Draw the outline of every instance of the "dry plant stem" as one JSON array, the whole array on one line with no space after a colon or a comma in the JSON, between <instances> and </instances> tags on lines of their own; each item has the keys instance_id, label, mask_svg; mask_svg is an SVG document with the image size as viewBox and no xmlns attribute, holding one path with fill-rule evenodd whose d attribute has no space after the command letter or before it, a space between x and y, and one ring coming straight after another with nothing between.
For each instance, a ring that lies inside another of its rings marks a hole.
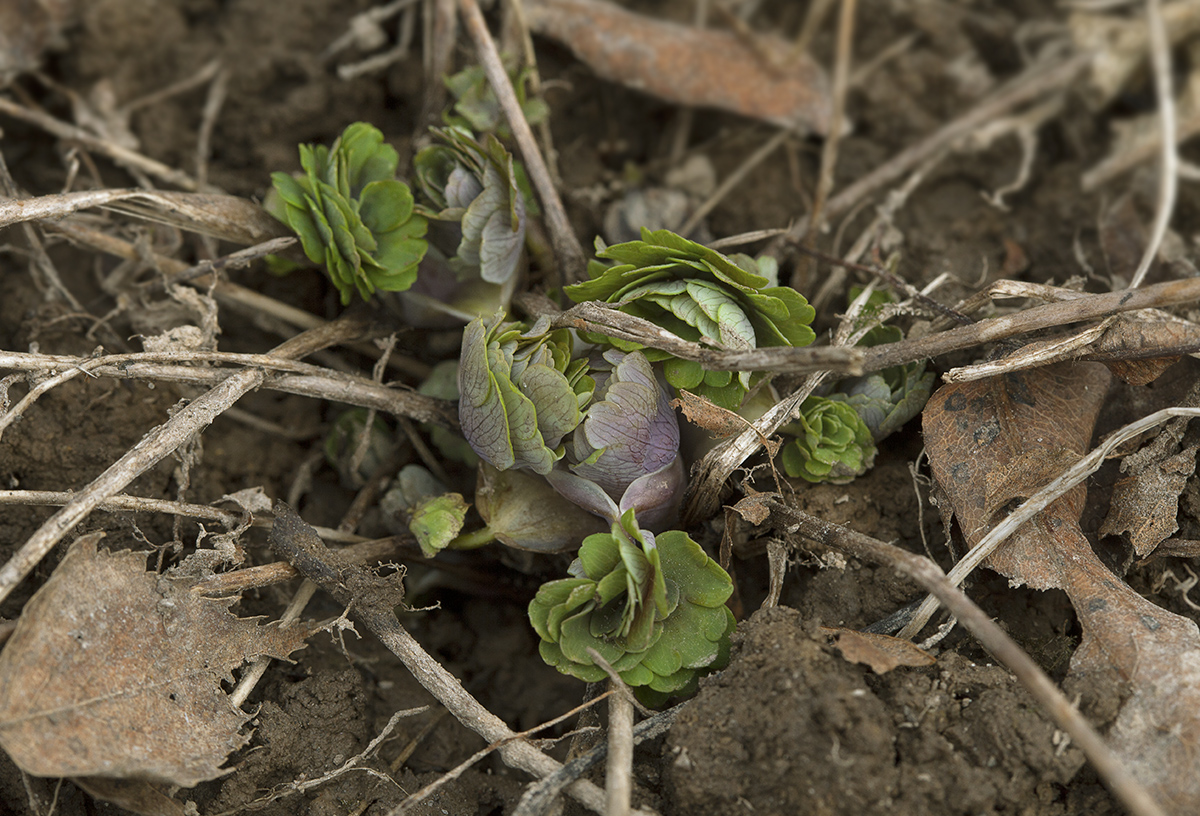
<instances>
[{"instance_id":1,"label":"dry plant stem","mask_svg":"<svg viewBox=\"0 0 1200 816\"><path fill-rule=\"evenodd\" d=\"M593 301L578 304L567 311L554 314L553 325L558 328L567 328L595 332L619 339L634 341L648 347L664 350L679 358L696 361L711 370L756 370L753 365L748 366L744 363L758 354L782 351L783 347L759 349L753 352L733 352L706 348L697 343L686 341L650 322ZM865 357L865 350L853 348L818 347L786 347L787 359L797 367L788 371L804 373L832 370L848 374L863 374L861 362ZM514 299L529 306L532 314L549 313L527 299ZM773 365L766 365L762 370L771 369Z\"/></svg>"},{"instance_id":2,"label":"dry plant stem","mask_svg":"<svg viewBox=\"0 0 1200 816\"><path fill-rule=\"evenodd\" d=\"M566 785L580 777L607 757L608 745L601 743L588 752L568 761L561 770L528 786L512 816L544 816L549 813L553 800ZM669 730L684 703L655 714L639 723L632 729L633 740L635 744L663 735Z\"/></svg>"},{"instance_id":3,"label":"dry plant stem","mask_svg":"<svg viewBox=\"0 0 1200 816\"><path fill-rule=\"evenodd\" d=\"M244 355L226 352L144 352L87 358L0 351L0 369L59 373L36 386L15 406L0 419L0 434L28 408L30 404L51 387L83 374L90 376L214 385L222 381L230 371L184 364L191 362L225 362L260 370L266 376L260 386L274 390L386 411L391 414L454 429L458 427L457 412L452 402L428 397L411 391L388 388L365 378L281 358L273 353L265 355Z\"/></svg>"},{"instance_id":4,"label":"dry plant stem","mask_svg":"<svg viewBox=\"0 0 1200 816\"><path fill-rule=\"evenodd\" d=\"M217 188L200 184L188 174L104 139L99 138L83 129L54 118L44 113L26 108L0 95L0 113L8 115L39 127L58 138L73 142L107 156L117 164L129 169L142 172L185 190L194 192L203 190L217 192Z\"/></svg>"},{"instance_id":5,"label":"dry plant stem","mask_svg":"<svg viewBox=\"0 0 1200 816\"><path fill-rule=\"evenodd\" d=\"M1159 174L1159 190L1155 219L1149 240L1131 281L1130 288L1137 288L1146 277L1162 243L1174 210L1178 187L1178 158L1176 117L1172 86L1170 47L1163 18L1160 0L1146 0L1147 28L1160 119L1161 151Z\"/></svg>"},{"instance_id":6,"label":"dry plant stem","mask_svg":"<svg viewBox=\"0 0 1200 816\"><path fill-rule=\"evenodd\" d=\"M770 507L783 528L851 556L889 567L911 578L937 597L995 658L1011 670L1048 715L1080 748L1114 795L1136 816L1167 816L1164 812L1107 746L1100 736L1024 650L963 593L949 582L939 567L928 559L841 526L830 523L773 500Z\"/></svg>"},{"instance_id":7,"label":"dry plant stem","mask_svg":"<svg viewBox=\"0 0 1200 816\"><path fill-rule=\"evenodd\" d=\"M501 747L500 743L493 743L476 752L472 756L407 798L391 811L387 816L406 816L411 813L426 799L446 784L458 778L467 770L489 754ZM531 736L538 732L554 726L576 715L590 713L588 710L614 692L609 692L588 700L567 712L542 723L537 726L514 735L518 739ZM442 714L450 713L443 707ZM393 763L393 769L399 767Z\"/></svg>"},{"instance_id":8,"label":"dry plant stem","mask_svg":"<svg viewBox=\"0 0 1200 816\"><path fill-rule=\"evenodd\" d=\"M211 288L213 295L224 305L234 307L254 318L263 314L304 331L326 325L326 321L312 314L211 274L205 274L185 282L196 288ZM44 226L59 232L85 245L127 260L142 260L142 256L133 244L98 231L65 221L59 223L43 222ZM390 367L419 378L428 376L429 366L406 356L394 354L389 358ZM168 276L187 275L192 268L177 259L159 255L152 255L153 262ZM347 346L367 356L378 356L378 349L367 343L346 343ZM212 263L219 264L222 259L217 259Z\"/></svg>"},{"instance_id":9,"label":"dry plant stem","mask_svg":"<svg viewBox=\"0 0 1200 816\"><path fill-rule=\"evenodd\" d=\"M200 505L122 495L113 496L100 503L96 509L112 512L140 512L163 513L222 523L228 529L234 528L243 518L241 514L205 505ZM19 490L0 490L0 505L43 506L61 506L67 504L76 494L70 492Z\"/></svg>"},{"instance_id":10,"label":"dry plant stem","mask_svg":"<svg viewBox=\"0 0 1200 816\"><path fill-rule=\"evenodd\" d=\"M836 373L849 373L846 362L851 361L863 371L870 372L914 361L921 360L1034 331L1105 317L1116 313L1171 306L1200 301L1200 278L1166 282L1133 290L1082 296L1070 300L1039 306L1010 315L984 320L937 334L865 349L824 349L781 347L767 347L744 352L714 352L688 357L700 361L707 369L739 371L773 371L779 373L801 373L814 370L814 354L823 350L831 353L824 369Z\"/></svg>"},{"instance_id":11,"label":"dry plant stem","mask_svg":"<svg viewBox=\"0 0 1200 816\"><path fill-rule=\"evenodd\" d=\"M846 211L872 192L891 183L925 160L970 135L981 126L1015 108L1048 93L1055 92L1067 87L1088 65L1092 58L1090 54L1078 54L1054 65L1033 65L1020 75L958 118L931 134L920 142L902 151L885 163L830 198L825 210L825 219L832 219ZM778 256L787 240L799 240L807 234L810 226L808 218L798 219L786 236L774 240L765 252Z\"/></svg>"},{"instance_id":12,"label":"dry plant stem","mask_svg":"<svg viewBox=\"0 0 1200 816\"><path fill-rule=\"evenodd\" d=\"M217 597L234 595L249 589L262 588L295 579L300 573L287 562L279 561L218 574L191 587L193 593L209 597ZM419 557L420 551L414 540L406 541L390 538L364 541L334 552L339 564L364 564L395 556L399 548L406 543L410 545L413 557ZM269 518L264 524L255 526L271 527ZM322 528L314 528L320 534ZM322 539L329 540L322 534Z\"/></svg>"},{"instance_id":13,"label":"dry plant stem","mask_svg":"<svg viewBox=\"0 0 1200 816\"><path fill-rule=\"evenodd\" d=\"M826 218L824 208L834 185L834 173L845 115L845 108L848 86L857 0L842 0L834 68L832 79L832 95L833 107L829 132L822 149L818 181L809 218L810 228L804 239L804 245L810 249L815 247L817 236ZM793 272L791 286L799 290L803 289L810 278L810 263L797 263Z\"/></svg>"},{"instance_id":14,"label":"dry plant stem","mask_svg":"<svg viewBox=\"0 0 1200 816\"><path fill-rule=\"evenodd\" d=\"M42 524L0 570L0 600L5 599L26 575L80 522L103 502L119 492L138 476L192 438L247 392L263 384L267 374L261 370L248 369L227 376L221 383L183 407L166 422L149 432L130 450L74 496L71 501ZM362 327L355 319L344 317L327 326L304 333L274 349L273 355L288 358L298 358L361 333Z\"/></svg>"},{"instance_id":15,"label":"dry plant stem","mask_svg":"<svg viewBox=\"0 0 1200 816\"><path fill-rule=\"evenodd\" d=\"M398 601L363 574L346 576L335 563L315 532L282 502L275 502L276 521L270 539L273 549L340 602L352 608L356 617L391 651L401 660L416 679L464 725L491 743L504 743L499 751L506 764L540 777L547 776L563 766L526 742L466 691L461 682L424 650L399 622L392 605ZM592 783L579 779L567 791L584 805L602 815L605 807L604 792ZM346 584L347 580L366 586L356 594Z\"/></svg>"},{"instance_id":16,"label":"dry plant stem","mask_svg":"<svg viewBox=\"0 0 1200 816\"><path fill-rule=\"evenodd\" d=\"M459 0L459 9L480 61L509 123L525 164L530 179L542 202L564 285L583 280L586 263L584 251L572 229L564 208L531 129L522 112L512 85L476 0Z\"/></svg>"},{"instance_id":17,"label":"dry plant stem","mask_svg":"<svg viewBox=\"0 0 1200 816\"><path fill-rule=\"evenodd\" d=\"M748 429L713 450L694 466L685 500L683 523L685 527L703 523L718 511L721 490L730 474L762 447L762 439L768 438L797 416L802 403L825 378L823 373L808 376L802 386L771 408Z\"/></svg>"},{"instance_id":18,"label":"dry plant stem","mask_svg":"<svg viewBox=\"0 0 1200 816\"><path fill-rule=\"evenodd\" d=\"M606 765L606 786L607 804L605 816L628 816L631 807L633 748L633 706L626 694L610 680L610 688L614 693L609 697L608 714L608 753Z\"/></svg>"},{"instance_id":19,"label":"dry plant stem","mask_svg":"<svg viewBox=\"0 0 1200 816\"><path fill-rule=\"evenodd\" d=\"M1097 470L1114 450L1123 443L1174 417L1200 417L1200 409L1176 407L1160 410L1126 426L1106 437L1102 443L1023 503L1000 523L959 561L947 576L947 580L956 587L985 559L1007 540L1018 528ZM940 598L928 597L920 606L909 623L898 633L898 637L912 639L922 629L936 610Z\"/></svg>"}]
</instances>

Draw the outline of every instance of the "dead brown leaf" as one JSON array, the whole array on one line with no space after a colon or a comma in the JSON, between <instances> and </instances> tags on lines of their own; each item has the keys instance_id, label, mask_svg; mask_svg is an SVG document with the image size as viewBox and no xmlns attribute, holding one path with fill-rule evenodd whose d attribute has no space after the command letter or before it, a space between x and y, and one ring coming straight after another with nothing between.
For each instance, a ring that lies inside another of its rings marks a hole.
<instances>
[{"instance_id":1,"label":"dead brown leaf","mask_svg":"<svg viewBox=\"0 0 1200 816\"><path fill-rule=\"evenodd\" d=\"M824 632L835 637L836 646L847 661L868 665L877 674L883 674L901 666L920 667L934 664L937 660L934 656L907 640L879 634L861 632L851 629L831 627L821 627Z\"/></svg>"},{"instance_id":2,"label":"dead brown leaf","mask_svg":"<svg viewBox=\"0 0 1200 816\"><path fill-rule=\"evenodd\" d=\"M96 551L99 533L79 538L44 586L27 603L15 631L0 656L0 744L22 770L33 775L137 779L189 787L226 773L219 765L249 738L241 731L249 717L230 703L220 684L232 680L231 670L260 654L281 658L304 646L307 627L260 626L253 620L236 618L227 610L233 599L204 599L188 591L193 582L146 572L146 553Z\"/></svg>"},{"instance_id":3,"label":"dead brown leaf","mask_svg":"<svg viewBox=\"0 0 1200 816\"><path fill-rule=\"evenodd\" d=\"M1145 557L1178 529L1177 517L1179 497L1196 465L1197 445L1191 445L1181 451L1149 465L1117 483L1114 490L1109 513L1099 531L1106 535L1128 534L1130 542L1139 557Z\"/></svg>"},{"instance_id":4,"label":"dead brown leaf","mask_svg":"<svg viewBox=\"0 0 1200 816\"><path fill-rule=\"evenodd\" d=\"M1132 688L1109 735L1115 751L1170 812L1200 813L1200 777L1193 772L1200 757L1200 632L1194 622L1163 610L1136 593L1103 565L1078 526L1087 490L1082 483L1035 517L989 558L987 564L1016 582L1039 588L1062 588L1072 602L1083 628L1082 643L1072 658L1071 671L1076 675L1116 671ZM1050 457L1063 450L1083 453L1110 380L1107 370L1097 363L1063 364L943 387L930 400L923 415L926 444L933 472L971 547L989 531L997 504L1003 505L1006 496L987 489L1015 462L1041 452ZM1023 487L1009 479L1012 498L1031 493L1035 486Z\"/></svg>"},{"instance_id":5,"label":"dead brown leaf","mask_svg":"<svg viewBox=\"0 0 1200 816\"><path fill-rule=\"evenodd\" d=\"M524 0L531 30L563 43L598 76L682 105L718 108L788 127L800 126L820 135L827 133L833 108L823 68L807 54L796 54L788 43L765 35L756 38L752 45L730 31L685 26L629 12L613 3L594 0Z\"/></svg>"},{"instance_id":6,"label":"dead brown leaf","mask_svg":"<svg viewBox=\"0 0 1200 816\"><path fill-rule=\"evenodd\" d=\"M1121 464L1121 471L1129 475L1115 485L1109 512L1100 529L1103 535L1128 534L1129 540L1139 558L1144 558L1178 529L1177 519L1179 500L1189 477L1196 468L1197 444L1183 445L1183 439L1189 423L1187 418L1179 417L1165 424L1154 439L1137 451L1125 457ZM1181 403L1181 407L1197 407L1200 403L1200 387L1193 387Z\"/></svg>"}]
</instances>

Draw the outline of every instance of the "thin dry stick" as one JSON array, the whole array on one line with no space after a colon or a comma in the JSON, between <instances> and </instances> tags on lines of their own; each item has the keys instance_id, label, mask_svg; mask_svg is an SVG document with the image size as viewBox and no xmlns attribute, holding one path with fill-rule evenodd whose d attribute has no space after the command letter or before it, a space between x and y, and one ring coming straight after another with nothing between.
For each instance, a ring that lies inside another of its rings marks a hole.
<instances>
[{"instance_id":1,"label":"thin dry stick","mask_svg":"<svg viewBox=\"0 0 1200 816\"><path fill-rule=\"evenodd\" d=\"M633 751L633 706L623 690L610 680L610 690L614 692L609 698L608 715L608 753L606 765L606 786L607 804L605 816L629 816L631 807Z\"/></svg>"},{"instance_id":2,"label":"thin dry stick","mask_svg":"<svg viewBox=\"0 0 1200 816\"><path fill-rule=\"evenodd\" d=\"M1081 296L1075 299L1043 305L1005 316L988 319L929 336L863 349L844 349L842 353L856 352L863 371L870 372L957 351L1035 331L1104 317L1117 313L1184 304L1200 300L1200 278L1161 283L1132 290ZM743 352L721 352L695 357L709 370L754 371L770 370L779 373L803 373L813 370L814 354L819 349L786 347L767 347ZM839 355L831 355L828 370L842 373L846 369L838 367Z\"/></svg>"},{"instance_id":3,"label":"thin dry stick","mask_svg":"<svg viewBox=\"0 0 1200 816\"><path fill-rule=\"evenodd\" d=\"M842 0L832 84L833 108L829 132L822 149L820 169L809 220L811 227L804 239L804 245L811 250L815 246L816 239L827 216L824 209L834 184L834 174L843 127L857 5L857 0ZM792 288L801 289L808 280L811 263L797 263L792 276Z\"/></svg>"},{"instance_id":4,"label":"thin dry stick","mask_svg":"<svg viewBox=\"0 0 1200 816\"><path fill-rule=\"evenodd\" d=\"M946 578L951 584L957 586L985 559L1010 537L1019 527L1039 513L1064 494L1099 469L1108 455L1124 442L1173 417L1200 417L1200 409L1176 407L1164 409L1123 427L1106 438L1101 444L1024 502L991 531L957 563ZM937 609L938 599L929 596L920 606L912 619L896 636L910 639L916 636Z\"/></svg>"},{"instance_id":5,"label":"thin dry stick","mask_svg":"<svg viewBox=\"0 0 1200 816\"><path fill-rule=\"evenodd\" d=\"M476 752L470 757L411 795L390 811L386 816L408 816L425 800L443 786L460 777L467 770L472 767L485 757L501 747L501 743L492 743ZM616 692L610 691L589 700L562 714L527 730L515 733L514 739L522 739L554 726L587 710ZM450 713L443 708L442 713ZM393 763L393 769L399 767Z\"/></svg>"},{"instance_id":6,"label":"thin dry stick","mask_svg":"<svg viewBox=\"0 0 1200 816\"><path fill-rule=\"evenodd\" d=\"M224 362L272 372L260 385L269 389L386 411L391 414L454 429L458 427L457 412L452 402L429 397L413 391L388 388L363 377L281 358L273 354L248 355L226 352L143 352L88 358L0 351L0 369L59 373L36 386L0 419L0 434L26 410L33 401L50 388L82 374L90 376L215 385L231 372L227 369L209 368L184 364L190 362Z\"/></svg>"},{"instance_id":7,"label":"thin dry stick","mask_svg":"<svg viewBox=\"0 0 1200 816\"><path fill-rule=\"evenodd\" d=\"M1008 667L1048 715L1080 748L1114 795L1136 816L1168 816L1137 779L1133 777L1099 735L1027 653L962 592L951 584L938 566L926 558L808 514L773 500L770 507L788 530L857 558L885 565L911 578L937 597L995 658Z\"/></svg>"},{"instance_id":8,"label":"thin dry stick","mask_svg":"<svg viewBox=\"0 0 1200 816\"><path fill-rule=\"evenodd\" d=\"M825 218L831 219L845 212L875 190L891 183L928 158L969 136L982 125L1029 101L1067 87L1091 62L1092 54L1078 54L1054 65L1035 64L1020 75L958 118L939 129L918 143L900 152L875 170L862 177L828 200ZM786 235L776 239L767 249L767 253L778 256L787 240L798 240L808 233L809 219L802 216Z\"/></svg>"},{"instance_id":9,"label":"thin dry stick","mask_svg":"<svg viewBox=\"0 0 1200 816\"><path fill-rule=\"evenodd\" d=\"M224 305L233 307L253 317L265 315L302 330L314 329L327 324L324 320L310 313L219 277L214 274L203 274L185 281L195 288L207 289L211 286L212 294ZM86 228L70 222L43 222L43 226L60 232L72 239L106 253L128 260L143 260L142 256L133 244L99 231ZM404 355L393 354L390 359L393 368L419 378L428 376L429 366ZM193 268L177 259L155 254L151 259L166 275L187 277ZM367 343L350 343L349 347L367 356L378 356L378 349ZM214 262L219 267L220 258Z\"/></svg>"},{"instance_id":10,"label":"thin dry stick","mask_svg":"<svg viewBox=\"0 0 1200 816\"><path fill-rule=\"evenodd\" d=\"M459 7L463 20L491 86L506 116L525 163L530 180L541 198L564 285L584 279L585 253L572 229L564 208L531 129L522 112L512 85L476 0L459 0Z\"/></svg>"},{"instance_id":11,"label":"thin dry stick","mask_svg":"<svg viewBox=\"0 0 1200 816\"><path fill-rule=\"evenodd\" d=\"M1150 238L1129 287L1137 288L1146 277L1164 239L1174 210L1178 187L1178 158L1176 117L1172 86L1170 47L1163 18L1160 0L1146 0L1147 28L1160 118L1161 146L1161 158L1158 199L1155 219Z\"/></svg>"},{"instance_id":12,"label":"thin dry stick","mask_svg":"<svg viewBox=\"0 0 1200 816\"><path fill-rule=\"evenodd\" d=\"M224 381L179 410L173 417L150 432L91 483L77 493L71 501L47 520L37 530L0 570L0 600L4 599L54 547L66 535L104 501L119 492L134 479L192 438L244 394L262 384L266 378L265 371L250 369L229 375ZM298 358L361 333L362 325L354 318L345 316L325 327L302 334L276 348L272 353L285 358Z\"/></svg>"},{"instance_id":13,"label":"thin dry stick","mask_svg":"<svg viewBox=\"0 0 1200 816\"><path fill-rule=\"evenodd\" d=\"M190 175L124 147L96 136L83 129L54 118L44 113L26 108L4 97L0 97L0 112L39 127L58 138L74 142L107 156L119 165L142 172L188 191L200 191L219 192L218 188L201 184Z\"/></svg>"}]
</instances>

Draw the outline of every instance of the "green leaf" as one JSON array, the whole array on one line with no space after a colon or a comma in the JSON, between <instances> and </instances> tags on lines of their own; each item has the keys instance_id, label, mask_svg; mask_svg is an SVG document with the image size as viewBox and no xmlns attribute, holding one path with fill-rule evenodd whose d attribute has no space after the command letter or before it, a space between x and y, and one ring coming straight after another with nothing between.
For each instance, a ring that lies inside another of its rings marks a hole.
<instances>
[{"instance_id":1,"label":"green leaf","mask_svg":"<svg viewBox=\"0 0 1200 816\"><path fill-rule=\"evenodd\" d=\"M773 262L757 263L745 256L732 258L666 230L643 230L641 240L610 246L598 245L597 257L614 262L607 265L599 261L588 264L590 280L563 289L574 302L593 300L607 302L624 313L648 320L684 340L723 349L744 350L777 345L805 346L816 338L809 325L816 313L799 292L774 285L777 270ZM669 382L731 409L739 407L753 381L748 372L739 372L737 378L705 380L695 364L672 363L665 372ZM627 342L588 335L625 351L634 347ZM770 276L753 270L770 271Z\"/></svg>"},{"instance_id":2,"label":"green leaf","mask_svg":"<svg viewBox=\"0 0 1200 816\"><path fill-rule=\"evenodd\" d=\"M464 437L479 456L499 470L524 467L545 476L561 456L560 440L577 426L591 387L582 367L570 368L574 382L565 373L571 365L571 333L564 331L548 331L548 319L531 328L515 323L502 323L503 313L499 313L487 324L477 317L464 331L458 378L460 420Z\"/></svg>"},{"instance_id":3,"label":"green leaf","mask_svg":"<svg viewBox=\"0 0 1200 816\"><path fill-rule=\"evenodd\" d=\"M823 482L845 483L860 475L872 466L877 451L869 428L852 406L842 401L824 397L809 397L802 405L798 422L784 427L783 432L796 436L783 446L782 461L788 476L803 478L811 482Z\"/></svg>"}]
</instances>

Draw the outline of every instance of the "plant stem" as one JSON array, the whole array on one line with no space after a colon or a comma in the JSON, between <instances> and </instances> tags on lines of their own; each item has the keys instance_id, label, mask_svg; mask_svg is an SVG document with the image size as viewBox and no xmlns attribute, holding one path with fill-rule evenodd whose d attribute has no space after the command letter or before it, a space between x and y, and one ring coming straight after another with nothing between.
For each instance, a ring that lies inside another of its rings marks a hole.
<instances>
[{"instance_id":1,"label":"plant stem","mask_svg":"<svg viewBox=\"0 0 1200 816\"><path fill-rule=\"evenodd\" d=\"M490 528L486 526L482 528L468 533L463 533L451 540L447 546L447 549L463 550L469 550L478 548L487 545L496 539Z\"/></svg>"}]
</instances>

